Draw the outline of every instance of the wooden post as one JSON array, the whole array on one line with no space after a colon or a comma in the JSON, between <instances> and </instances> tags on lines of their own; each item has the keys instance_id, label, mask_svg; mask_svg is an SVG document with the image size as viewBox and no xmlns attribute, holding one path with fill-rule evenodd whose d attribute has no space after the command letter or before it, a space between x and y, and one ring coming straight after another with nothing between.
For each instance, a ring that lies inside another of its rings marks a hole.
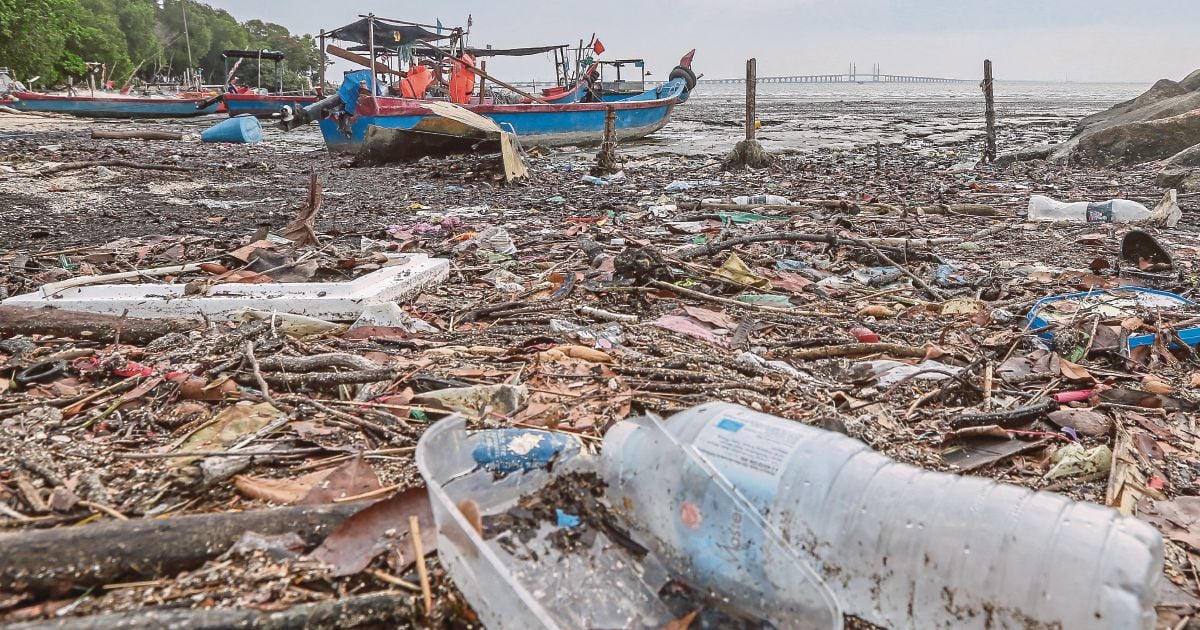
<instances>
[{"instance_id":1,"label":"wooden post","mask_svg":"<svg viewBox=\"0 0 1200 630\"><path fill-rule=\"evenodd\" d=\"M376 68L374 27L375 19L372 13L368 17L369 34L368 38L370 66L371 74L371 78L369 86L371 97L374 98L376 91Z\"/></svg>"},{"instance_id":2,"label":"wooden post","mask_svg":"<svg viewBox=\"0 0 1200 630\"><path fill-rule=\"evenodd\" d=\"M615 147L616 147L616 112L614 106L608 105L606 112L604 134L600 150L597 155L595 168L593 170L593 175L607 175L617 170Z\"/></svg>"},{"instance_id":3,"label":"wooden post","mask_svg":"<svg viewBox=\"0 0 1200 630\"><path fill-rule=\"evenodd\" d=\"M756 58L747 59L746 72L746 140L755 140L755 121L756 115L755 111L756 97Z\"/></svg>"},{"instance_id":4,"label":"wooden post","mask_svg":"<svg viewBox=\"0 0 1200 630\"><path fill-rule=\"evenodd\" d=\"M319 80L317 94L323 97L326 80L326 72L327 60L325 48L325 32L322 28L319 35L320 49L320 61Z\"/></svg>"},{"instance_id":5,"label":"wooden post","mask_svg":"<svg viewBox=\"0 0 1200 630\"><path fill-rule=\"evenodd\" d=\"M986 142L984 154L984 161L991 164L996 158L995 108L993 86L993 69L991 60L984 60L984 78L981 86L983 90L985 99L986 133Z\"/></svg>"}]
</instances>

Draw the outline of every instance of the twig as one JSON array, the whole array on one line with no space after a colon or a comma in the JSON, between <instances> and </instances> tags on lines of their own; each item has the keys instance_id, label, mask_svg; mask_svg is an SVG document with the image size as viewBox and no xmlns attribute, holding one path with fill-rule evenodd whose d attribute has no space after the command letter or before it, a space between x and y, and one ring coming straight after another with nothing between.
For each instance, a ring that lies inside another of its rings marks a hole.
<instances>
[{"instance_id":1,"label":"twig","mask_svg":"<svg viewBox=\"0 0 1200 630\"><path fill-rule=\"evenodd\" d=\"M264 377L259 364L254 354L254 342L251 340L247 340L244 345L244 355L252 370L252 372L261 392L263 398L274 406L275 402L274 398L271 396L269 387Z\"/></svg>"},{"instance_id":2,"label":"twig","mask_svg":"<svg viewBox=\"0 0 1200 630\"><path fill-rule=\"evenodd\" d=\"M877 247L869 242L863 241L863 244L884 261L900 270L905 275L914 281L919 287L923 289L936 300L940 302L944 301L944 297L923 280L908 269L903 265L895 261Z\"/></svg>"},{"instance_id":3,"label":"twig","mask_svg":"<svg viewBox=\"0 0 1200 630\"><path fill-rule=\"evenodd\" d=\"M43 176L68 171L89 168L98 166L131 168L147 170L170 171L197 171L198 167L174 165L140 163L123 160L99 160L95 161L69 162L55 165L39 171L38 175Z\"/></svg>"},{"instance_id":4,"label":"twig","mask_svg":"<svg viewBox=\"0 0 1200 630\"><path fill-rule=\"evenodd\" d=\"M410 536L416 557L416 564L420 581L425 610L427 617L432 611L432 595L429 577L420 530L419 521L417 515L409 515Z\"/></svg>"},{"instance_id":5,"label":"twig","mask_svg":"<svg viewBox=\"0 0 1200 630\"><path fill-rule=\"evenodd\" d=\"M378 424L332 408L313 399L296 395L281 397L281 401L299 405L308 405L341 420L349 423L361 429L366 429L393 438L399 438L403 435L394 430Z\"/></svg>"},{"instance_id":6,"label":"twig","mask_svg":"<svg viewBox=\"0 0 1200 630\"><path fill-rule=\"evenodd\" d=\"M810 360L880 353L903 357L924 358L928 353L927 349L891 343L860 343L858 344L846 344L803 350L789 356L789 358L797 360Z\"/></svg>"},{"instance_id":7,"label":"twig","mask_svg":"<svg viewBox=\"0 0 1200 630\"><path fill-rule=\"evenodd\" d=\"M707 294L677 286L663 281L653 280L649 284L659 288L668 290L696 299L743 308L787 315L821 317L828 316L829 313L807 311L753 304Z\"/></svg>"},{"instance_id":8,"label":"twig","mask_svg":"<svg viewBox=\"0 0 1200 630\"><path fill-rule=\"evenodd\" d=\"M636 323L639 318L635 315L617 313L593 307L581 307L576 310L581 314L600 320L632 323Z\"/></svg>"},{"instance_id":9,"label":"twig","mask_svg":"<svg viewBox=\"0 0 1200 630\"><path fill-rule=\"evenodd\" d=\"M310 455L326 451L326 449L319 447L306 448L275 450L265 450L217 451L207 450L179 451L168 453L115 453L114 456L120 459L141 460L198 457L252 457L262 455L269 455L273 457Z\"/></svg>"},{"instance_id":10,"label":"twig","mask_svg":"<svg viewBox=\"0 0 1200 630\"><path fill-rule=\"evenodd\" d=\"M332 499L334 503L370 499L387 494L407 486L408 484L401 483L379 488L375 490L351 496L336 498Z\"/></svg>"},{"instance_id":11,"label":"twig","mask_svg":"<svg viewBox=\"0 0 1200 630\"><path fill-rule=\"evenodd\" d=\"M377 569L367 569L366 573L390 585L397 586L415 592L421 592L422 589L418 586L410 583L398 577Z\"/></svg>"},{"instance_id":12,"label":"twig","mask_svg":"<svg viewBox=\"0 0 1200 630\"><path fill-rule=\"evenodd\" d=\"M103 504L85 500L79 500L78 504L108 515L118 520L127 521L130 519L113 508Z\"/></svg>"}]
</instances>

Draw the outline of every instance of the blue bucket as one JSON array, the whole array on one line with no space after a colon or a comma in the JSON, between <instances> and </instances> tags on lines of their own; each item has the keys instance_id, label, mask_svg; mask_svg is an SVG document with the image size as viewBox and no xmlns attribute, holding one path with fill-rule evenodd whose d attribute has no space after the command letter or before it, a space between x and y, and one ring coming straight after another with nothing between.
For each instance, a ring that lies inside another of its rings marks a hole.
<instances>
[{"instance_id":1,"label":"blue bucket","mask_svg":"<svg viewBox=\"0 0 1200 630\"><path fill-rule=\"evenodd\" d=\"M259 122L253 115L245 114L227 119L201 132L201 141L206 142L247 143L259 143L262 139L262 130Z\"/></svg>"}]
</instances>

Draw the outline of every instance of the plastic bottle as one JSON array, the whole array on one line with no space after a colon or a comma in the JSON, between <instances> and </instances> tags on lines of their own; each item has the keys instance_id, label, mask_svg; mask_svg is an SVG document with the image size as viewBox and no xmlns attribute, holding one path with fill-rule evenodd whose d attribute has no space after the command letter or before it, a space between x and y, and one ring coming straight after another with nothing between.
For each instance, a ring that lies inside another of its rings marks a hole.
<instances>
[{"instance_id":1,"label":"plastic bottle","mask_svg":"<svg viewBox=\"0 0 1200 630\"><path fill-rule=\"evenodd\" d=\"M1153 212L1140 203L1124 199L1115 199L1103 202L1076 202L1070 203L1062 202L1040 195L1035 195L1030 198L1028 209L1028 217L1033 220L1056 221L1066 221L1080 223L1125 223L1144 220L1150 218Z\"/></svg>"},{"instance_id":2,"label":"plastic bottle","mask_svg":"<svg viewBox=\"0 0 1200 630\"><path fill-rule=\"evenodd\" d=\"M738 205L789 205L792 203L787 198L777 195L762 194L758 195L733 197L733 202Z\"/></svg>"},{"instance_id":3,"label":"plastic bottle","mask_svg":"<svg viewBox=\"0 0 1200 630\"><path fill-rule=\"evenodd\" d=\"M599 186L611 184L608 180L603 178L590 175L585 175L581 177L583 182L588 183Z\"/></svg>"},{"instance_id":4,"label":"plastic bottle","mask_svg":"<svg viewBox=\"0 0 1200 630\"><path fill-rule=\"evenodd\" d=\"M726 403L710 403L676 414L664 426L684 447L700 454L761 512L829 586L843 611L888 628L1154 628L1155 585L1163 567L1162 535L1147 524L1104 507L982 478L927 471L897 462L844 435L785 420ZM705 514L680 499L696 486L715 482L685 470L662 470L672 464L644 422L628 421L616 424L605 436L602 457L611 491L639 494L638 509L670 510L674 515L679 549L689 552L682 534L690 523L723 516Z\"/></svg>"}]
</instances>

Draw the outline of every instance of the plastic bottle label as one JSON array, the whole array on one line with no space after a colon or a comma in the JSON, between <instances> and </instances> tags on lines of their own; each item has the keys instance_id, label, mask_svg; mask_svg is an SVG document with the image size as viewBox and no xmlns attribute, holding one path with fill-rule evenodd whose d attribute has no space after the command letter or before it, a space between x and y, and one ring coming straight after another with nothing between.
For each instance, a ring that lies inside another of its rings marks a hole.
<instances>
[{"instance_id":1,"label":"plastic bottle label","mask_svg":"<svg viewBox=\"0 0 1200 630\"><path fill-rule=\"evenodd\" d=\"M1113 201L1088 203L1086 213L1086 218L1087 222L1104 222L1109 223L1113 222Z\"/></svg>"},{"instance_id":2,"label":"plastic bottle label","mask_svg":"<svg viewBox=\"0 0 1200 630\"><path fill-rule=\"evenodd\" d=\"M763 423L752 420L724 417L706 426L695 438L694 447L737 486L750 496L765 499L772 496L777 489L784 469L792 453L799 446L804 434L801 429L775 423Z\"/></svg>"}]
</instances>

